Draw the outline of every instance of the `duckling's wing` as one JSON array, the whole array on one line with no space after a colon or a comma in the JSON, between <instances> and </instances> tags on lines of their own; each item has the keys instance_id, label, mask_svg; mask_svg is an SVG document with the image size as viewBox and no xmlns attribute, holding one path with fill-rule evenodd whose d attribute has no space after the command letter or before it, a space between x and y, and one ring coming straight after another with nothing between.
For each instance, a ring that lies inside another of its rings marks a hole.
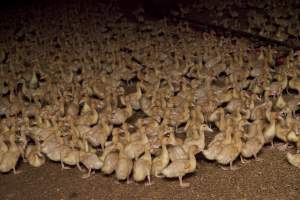
<instances>
[{"instance_id":1,"label":"duckling's wing","mask_svg":"<svg viewBox=\"0 0 300 200\"><path fill-rule=\"evenodd\" d=\"M181 176L187 173L187 171L190 167L190 162L189 164L188 160L176 160L173 162L166 168L162 171L163 174L168 177L176 177Z\"/></svg>"}]
</instances>

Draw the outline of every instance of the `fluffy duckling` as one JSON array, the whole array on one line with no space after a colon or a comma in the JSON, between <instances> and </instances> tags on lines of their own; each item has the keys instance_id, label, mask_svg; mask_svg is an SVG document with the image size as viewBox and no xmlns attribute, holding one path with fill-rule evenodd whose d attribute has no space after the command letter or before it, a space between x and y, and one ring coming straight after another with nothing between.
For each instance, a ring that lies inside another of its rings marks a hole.
<instances>
[{"instance_id":1,"label":"fluffy duckling","mask_svg":"<svg viewBox=\"0 0 300 200\"><path fill-rule=\"evenodd\" d=\"M265 128L263 132L263 134L265 138L265 144L271 143L272 148L274 146L273 144L273 140L276 134L276 121L278 114L276 112L272 112L270 115L270 124L266 127Z\"/></svg>"},{"instance_id":2,"label":"fluffy duckling","mask_svg":"<svg viewBox=\"0 0 300 200\"><path fill-rule=\"evenodd\" d=\"M119 153L115 151L112 151L108 153L103 162L103 166L102 166L101 170L104 174L108 175L112 174L115 170L117 166L119 158Z\"/></svg>"},{"instance_id":3,"label":"fluffy duckling","mask_svg":"<svg viewBox=\"0 0 300 200\"><path fill-rule=\"evenodd\" d=\"M199 148L195 146L191 146L189 150L189 159L185 159L177 160L174 161L164 169L163 169L161 173L168 178L172 178L177 177L179 178L180 186L183 187L188 187L191 185L188 183L183 183L182 179L186 174L194 172L196 168L196 162L195 153L196 153L198 149Z\"/></svg>"},{"instance_id":4,"label":"fluffy duckling","mask_svg":"<svg viewBox=\"0 0 300 200\"><path fill-rule=\"evenodd\" d=\"M61 137L58 137L54 135L52 135L46 139L41 145L41 149L42 153L46 154L47 157L51 160L57 162L61 161L61 152L63 141Z\"/></svg>"},{"instance_id":5,"label":"fluffy duckling","mask_svg":"<svg viewBox=\"0 0 300 200\"><path fill-rule=\"evenodd\" d=\"M148 138L146 134L145 135L145 130L143 126L140 131L141 136L140 140L135 141L131 142L125 146L124 152L132 159L136 159L143 153L144 153L145 146L148 142Z\"/></svg>"},{"instance_id":6,"label":"fluffy duckling","mask_svg":"<svg viewBox=\"0 0 300 200\"><path fill-rule=\"evenodd\" d=\"M124 150L124 146L120 143L119 144L118 142L117 147L119 150L119 157L116 169L115 168L116 178L119 180L127 180L128 185L129 183L129 181L130 175L132 171L133 166L133 162L131 158L126 154Z\"/></svg>"},{"instance_id":7,"label":"fluffy duckling","mask_svg":"<svg viewBox=\"0 0 300 200\"><path fill-rule=\"evenodd\" d=\"M87 103L84 103L84 105L82 109L81 113L77 121L77 124L80 125L85 125L90 126L94 125L98 122L99 116L99 115L95 108L91 108Z\"/></svg>"},{"instance_id":8,"label":"fluffy duckling","mask_svg":"<svg viewBox=\"0 0 300 200\"><path fill-rule=\"evenodd\" d=\"M238 127L235 128L235 132L232 133L234 133L233 138L229 137L227 141L227 138L226 141L223 147L220 152L217 156L216 158L217 162L223 165L231 164L230 165L230 169L233 170L234 170L233 165L234 160L238 157L241 152L242 146L242 142L241 138L243 129L242 130L242 126L244 122L241 121L238 126Z\"/></svg>"},{"instance_id":9,"label":"fluffy duckling","mask_svg":"<svg viewBox=\"0 0 300 200\"><path fill-rule=\"evenodd\" d=\"M300 168L300 154L293 154L288 152L287 155L287 159L290 164L298 168Z\"/></svg>"},{"instance_id":10,"label":"fluffy duckling","mask_svg":"<svg viewBox=\"0 0 300 200\"><path fill-rule=\"evenodd\" d=\"M66 145L63 145L61 149L60 156L61 160L60 158L62 169L70 169L63 164L66 164L72 166L76 165L81 172L82 170L82 169L79 163L80 163L79 154L79 150L72 148Z\"/></svg>"},{"instance_id":11,"label":"fluffy duckling","mask_svg":"<svg viewBox=\"0 0 300 200\"><path fill-rule=\"evenodd\" d=\"M203 155L204 155L206 159L211 160L215 160L218 155L221 151L223 147L226 140L224 139L231 137L231 132L232 134L233 129L230 125L226 130L226 132L225 133L221 132L217 134L208 146L208 148L204 150L203 151Z\"/></svg>"},{"instance_id":12,"label":"fluffy duckling","mask_svg":"<svg viewBox=\"0 0 300 200\"><path fill-rule=\"evenodd\" d=\"M30 165L34 167L39 167L46 163L44 162L46 161L45 157L41 152L40 145L38 144L36 145L28 145L25 151L25 157L28 161Z\"/></svg>"},{"instance_id":13,"label":"fluffy duckling","mask_svg":"<svg viewBox=\"0 0 300 200\"><path fill-rule=\"evenodd\" d=\"M140 104L140 100L142 96L142 94L140 82L137 82L136 87L136 92L134 93L129 94L124 97L125 102L127 102L131 105L134 110L138 110L141 108Z\"/></svg>"},{"instance_id":14,"label":"fluffy duckling","mask_svg":"<svg viewBox=\"0 0 300 200\"><path fill-rule=\"evenodd\" d=\"M127 102L123 104L127 105L126 106L126 108L118 108L112 111L111 118L110 120L112 124L117 125L119 125L125 122L128 118L132 116L133 112L133 110L132 106L128 103ZM124 101L124 100L121 96L121 101L125 102Z\"/></svg>"},{"instance_id":15,"label":"fluffy duckling","mask_svg":"<svg viewBox=\"0 0 300 200\"><path fill-rule=\"evenodd\" d=\"M100 124L93 127L87 132L86 138L89 143L93 146L95 147L101 145L101 149L104 150L105 144L112 131L112 125L109 125L105 118L101 118L100 120Z\"/></svg>"},{"instance_id":16,"label":"fluffy duckling","mask_svg":"<svg viewBox=\"0 0 300 200\"><path fill-rule=\"evenodd\" d=\"M182 141L177 139L175 136L174 132L172 131L169 136L170 137L163 139L166 140L166 144L167 144L171 145L167 147L170 160L173 161L179 159L188 159L188 151L186 151L183 147L183 143Z\"/></svg>"},{"instance_id":17,"label":"fluffy duckling","mask_svg":"<svg viewBox=\"0 0 300 200\"><path fill-rule=\"evenodd\" d=\"M150 146L149 144L145 146L145 152L143 156L134 162L133 171L133 179L137 182L143 181L147 177L148 182L147 185L151 185L151 170L152 160L150 152Z\"/></svg>"},{"instance_id":18,"label":"fluffy duckling","mask_svg":"<svg viewBox=\"0 0 300 200\"><path fill-rule=\"evenodd\" d=\"M250 128L249 133L247 136L247 140L242 146L241 155L246 158L250 158L250 157L254 156L255 160L257 160L257 155L264 145L265 143L264 135L263 134L260 120L255 120L257 121L253 122ZM242 158L241 156L242 163L243 162L244 162Z\"/></svg>"},{"instance_id":19,"label":"fluffy duckling","mask_svg":"<svg viewBox=\"0 0 300 200\"><path fill-rule=\"evenodd\" d=\"M79 152L79 162L83 164L88 170L88 173L82 176L82 178L86 178L90 177L92 170L100 170L102 168L103 164L103 163L98 157L95 153L80 151Z\"/></svg>"},{"instance_id":20,"label":"fluffy duckling","mask_svg":"<svg viewBox=\"0 0 300 200\"><path fill-rule=\"evenodd\" d=\"M298 91L298 94L300 94L300 78L296 76L294 77L290 80L288 84L289 88L294 89Z\"/></svg>"},{"instance_id":21,"label":"fluffy duckling","mask_svg":"<svg viewBox=\"0 0 300 200\"><path fill-rule=\"evenodd\" d=\"M193 136L185 139L183 145L183 149L187 152L190 147L194 145L198 147L198 152L196 153L202 152L205 146L205 136L204 131L213 132L213 131L208 125L204 124L203 124L199 127L199 131L197 127L194 127L193 130Z\"/></svg>"},{"instance_id":22,"label":"fluffy duckling","mask_svg":"<svg viewBox=\"0 0 300 200\"><path fill-rule=\"evenodd\" d=\"M162 149L160 155L154 158L152 162L151 173L153 175L157 177L162 177L159 175L164 168L168 165L169 161L169 156L168 151L166 146L166 142L162 140Z\"/></svg>"},{"instance_id":23,"label":"fluffy duckling","mask_svg":"<svg viewBox=\"0 0 300 200\"><path fill-rule=\"evenodd\" d=\"M8 149L9 149L7 144L4 142L4 138L3 135L0 135L0 162L2 159L2 157L4 153L8 151Z\"/></svg>"},{"instance_id":24,"label":"fluffy duckling","mask_svg":"<svg viewBox=\"0 0 300 200\"><path fill-rule=\"evenodd\" d=\"M288 138L288 141L295 143L297 148L297 153L300 153L300 135L296 135L298 134L294 131L291 131L288 135L287 140Z\"/></svg>"},{"instance_id":25,"label":"fluffy duckling","mask_svg":"<svg viewBox=\"0 0 300 200\"><path fill-rule=\"evenodd\" d=\"M0 172L5 173L10 172L8 171L13 170L14 174L16 174L18 173L15 168L21 154L20 150L16 144L15 141L15 133L12 133L9 137L9 143L7 151L3 152L2 153L2 158L0 161ZM4 146L3 150L5 148Z\"/></svg>"}]
</instances>

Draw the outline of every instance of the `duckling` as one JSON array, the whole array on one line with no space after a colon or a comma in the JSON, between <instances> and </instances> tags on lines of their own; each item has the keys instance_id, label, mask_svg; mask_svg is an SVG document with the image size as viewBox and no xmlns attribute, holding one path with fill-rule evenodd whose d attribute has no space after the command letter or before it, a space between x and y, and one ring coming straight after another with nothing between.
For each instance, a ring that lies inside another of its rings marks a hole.
<instances>
[{"instance_id":1,"label":"duckling","mask_svg":"<svg viewBox=\"0 0 300 200\"><path fill-rule=\"evenodd\" d=\"M255 120L257 121L253 122L250 128L249 133L247 136L247 141L242 145L241 156L248 158L254 156L255 160L257 160L257 155L264 145L265 143L264 135L263 134L260 120ZM242 157L241 158L242 162L244 162L242 158Z\"/></svg>"},{"instance_id":2,"label":"duckling","mask_svg":"<svg viewBox=\"0 0 300 200\"><path fill-rule=\"evenodd\" d=\"M169 156L165 141L161 140L162 145L162 149L160 155L154 158L152 162L151 173L153 175L157 177L162 177L158 174L160 174L164 168L168 165L169 161Z\"/></svg>"},{"instance_id":3,"label":"duckling","mask_svg":"<svg viewBox=\"0 0 300 200\"><path fill-rule=\"evenodd\" d=\"M297 153L300 153L300 136L296 133L298 132L292 131L290 132L289 133L287 137L288 141L295 143L297 148Z\"/></svg>"},{"instance_id":4,"label":"duckling","mask_svg":"<svg viewBox=\"0 0 300 200\"><path fill-rule=\"evenodd\" d=\"M94 125L98 122L99 116L99 115L95 108L91 108L87 103L84 103L81 113L77 121L77 125L85 125L90 126Z\"/></svg>"},{"instance_id":5,"label":"duckling","mask_svg":"<svg viewBox=\"0 0 300 200\"><path fill-rule=\"evenodd\" d=\"M82 178L86 178L90 177L91 172L93 169L96 170L100 170L102 168L103 164L103 162L99 159L95 153L80 151L79 152L79 162L81 163L88 169L88 173L82 176Z\"/></svg>"},{"instance_id":6,"label":"duckling","mask_svg":"<svg viewBox=\"0 0 300 200\"><path fill-rule=\"evenodd\" d=\"M140 82L137 82L136 87L136 92L134 93L129 94L124 97L124 101L129 103L132 107L135 110L139 110L141 108L140 104L140 100L142 96L142 94Z\"/></svg>"},{"instance_id":7,"label":"duckling","mask_svg":"<svg viewBox=\"0 0 300 200\"><path fill-rule=\"evenodd\" d=\"M100 123L93 127L89 129L86 133L86 138L89 143L94 147L96 147L100 145L102 150L104 150L104 147L108 137L111 135L112 127L112 125L108 124L108 123L105 118L100 118Z\"/></svg>"},{"instance_id":8,"label":"duckling","mask_svg":"<svg viewBox=\"0 0 300 200\"><path fill-rule=\"evenodd\" d=\"M233 129L230 125L226 130L225 133L223 132L218 133L210 143L207 149L203 150L203 155L204 155L206 159L211 160L215 160L218 155L221 151L223 147L227 137L228 138L232 137L231 136L231 132L232 134ZM230 139L227 139L228 140Z\"/></svg>"},{"instance_id":9,"label":"duckling","mask_svg":"<svg viewBox=\"0 0 300 200\"><path fill-rule=\"evenodd\" d=\"M298 91L298 94L300 94L300 78L296 76L294 77L290 80L288 84L289 88L294 89Z\"/></svg>"},{"instance_id":10,"label":"duckling","mask_svg":"<svg viewBox=\"0 0 300 200\"><path fill-rule=\"evenodd\" d=\"M204 131L213 132L213 130L205 124L202 124L199 128L199 130L195 127L193 131L193 136L185 139L183 144L183 148L187 153L189 148L189 147L194 145L198 147L198 152L196 153L202 152L205 146L205 136Z\"/></svg>"},{"instance_id":11,"label":"duckling","mask_svg":"<svg viewBox=\"0 0 300 200\"><path fill-rule=\"evenodd\" d=\"M238 127L235 128L235 132L232 133L234 133L233 138L229 137L226 141L220 152L217 156L216 158L217 162L223 165L231 164L230 165L230 170L234 170L233 165L234 160L238 157L241 152L242 146L242 142L241 138L243 129L242 128L243 123L244 122L240 121Z\"/></svg>"},{"instance_id":12,"label":"duckling","mask_svg":"<svg viewBox=\"0 0 300 200\"><path fill-rule=\"evenodd\" d=\"M191 146L189 149L188 153L189 155L189 159L185 159L177 160L174 161L160 172L168 178L172 178L177 177L179 178L180 186L186 188L184 187L188 187L191 185L188 183L183 183L182 178L187 174L194 172L196 168L196 162L195 153L196 153L198 148L195 146Z\"/></svg>"},{"instance_id":13,"label":"duckling","mask_svg":"<svg viewBox=\"0 0 300 200\"><path fill-rule=\"evenodd\" d=\"M0 135L0 162L1 162L3 154L9 150L7 149L9 149L7 144L4 142L4 138L3 135Z\"/></svg>"},{"instance_id":14,"label":"duckling","mask_svg":"<svg viewBox=\"0 0 300 200\"><path fill-rule=\"evenodd\" d=\"M50 135L41 145L41 149L42 153L46 154L47 157L51 160L56 162L61 161L61 152L63 141L61 137L57 137L56 135Z\"/></svg>"},{"instance_id":15,"label":"duckling","mask_svg":"<svg viewBox=\"0 0 300 200\"><path fill-rule=\"evenodd\" d=\"M126 108L118 108L112 111L111 118L110 120L112 124L117 125L119 125L125 122L128 118L132 116L133 112L133 109L131 105L127 102L123 104L127 105L126 106ZM125 101L123 96L122 98L121 96L121 101Z\"/></svg>"},{"instance_id":16,"label":"duckling","mask_svg":"<svg viewBox=\"0 0 300 200\"><path fill-rule=\"evenodd\" d=\"M16 168L17 163L21 154L19 149L15 142L15 135L14 130L9 137L9 143L7 151L3 152L2 153L2 158L0 161L0 172L5 173L10 172L8 171L13 170L14 174L16 174L18 173L15 168ZM5 148L4 146L3 149Z\"/></svg>"},{"instance_id":17,"label":"duckling","mask_svg":"<svg viewBox=\"0 0 300 200\"><path fill-rule=\"evenodd\" d=\"M134 162L133 171L133 179L137 182L143 181L147 176L148 183L145 185L151 185L151 170L152 160L150 152L150 146L148 143L145 147L145 152L143 156Z\"/></svg>"},{"instance_id":18,"label":"duckling","mask_svg":"<svg viewBox=\"0 0 300 200\"><path fill-rule=\"evenodd\" d=\"M289 152L288 152L286 157L287 157L288 162L292 165L298 168L300 168L300 154L293 154Z\"/></svg>"},{"instance_id":19,"label":"duckling","mask_svg":"<svg viewBox=\"0 0 300 200\"><path fill-rule=\"evenodd\" d=\"M129 157L129 158L133 159L137 159L142 153L144 153L145 146L148 142L148 138L146 134L145 133L145 129L143 126L142 129L140 133L141 134L141 138L139 140L130 142L125 146L124 151Z\"/></svg>"},{"instance_id":20,"label":"duckling","mask_svg":"<svg viewBox=\"0 0 300 200\"><path fill-rule=\"evenodd\" d=\"M127 184L131 183L129 181L130 175L132 171L133 166L133 162L131 158L125 153L123 144L119 143L118 142L117 147L119 150L119 157L116 169L115 168L116 178L119 180L123 180L127 179Z\"/></svg>"},{"instance_id":21,"label":"duckling","mask_svg":"<svg viewBox=\"0 0 300 200\"><path fill-rule=\"evenodd\" d=\"M79 155L80 151L76 149L70 147L66 145L63 145L60 152L60 160L62 168L63 169L70 169L63 164L66 164L71 166L76 165L81 172L82 170L82 169L80 165L80 160Z\"/></svg>"},{"instance_id":22,"label":"duckling","mask_svg":"<svg viewBox=\"0 0 300 200\"><path fill-rule=\"evenodd\" d=\"M276 112L272 112L270 116L270 124L266 127L265 128L263 132L265 139L265 144L270 143L271 143L272 149L274 145L273 142L273 140L276 134L276 121L278 114Z\"/></svg>"},{"instance_id":23,"label":"duckling","mask_svg":"<svg viewBox=\"0 0 300 200\"><path fill-rule=\"evenodd\" d=\"M46 163L44 162L46 161L45 156L41 153L40 146L39 144L35 145L28 145L25 151L25 157L28 161L30 165L34 167L39 167Z\"/></svg>"},{"instance_id":24,"label":"duckling","mask_svg":"<svg viewBox=\"0 0 300 200\"><path fill-rule=\"evenodd\" d=\"M171 131L169 137L164 139L166 139L166 144L167 144L171 145L167 147L170 160L173 161L179 159L188 159L188 151L186 151L183 147L183 142L175 137L174 133L175 132Z\"/></svg>"},{"instance_id":25,"label":"duckling","mask_svg":"<svg viewBox=\"0 0 300 200\"><path fill-rule=\"evenodd\" d=\"M286 124L286 120L284 121L281 117L279 120L279 123L276 124L276 132L275 134L276 138L277 138L286 143L288 142L288 135L291 130L292 132L292 127L287 127Z\"/></svg>"},{"instance_id":26,"label":"duckling","mask_svg":"<svg viewBox=\"0 0 300 200\"><path fill-rule=\"evenodd\" d=\"M104 162L103 160L103 165L101 169L102 172L107 175L112 174L115 170L117 166L119 157L119 153L115 151L112 151L108 153L105 157Z\"/></svg>"}]
</instances>

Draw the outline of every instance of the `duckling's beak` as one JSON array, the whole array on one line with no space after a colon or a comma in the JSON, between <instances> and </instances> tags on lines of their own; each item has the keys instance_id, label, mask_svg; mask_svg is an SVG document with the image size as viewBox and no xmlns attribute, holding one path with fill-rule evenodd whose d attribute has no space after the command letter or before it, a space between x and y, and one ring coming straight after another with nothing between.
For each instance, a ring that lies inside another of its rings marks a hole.
<instances>
[{"instance_id":1,"label":"duckling's beak","mask_svg":"<svg viewBox=\"0 0 300 200\"><path fill-rule=\"evenodd\" d=\"M209 126L208 128L207 126L206 131L210 132L214 132L213 129L212 130Z\"/></svg>"}]
</instances>

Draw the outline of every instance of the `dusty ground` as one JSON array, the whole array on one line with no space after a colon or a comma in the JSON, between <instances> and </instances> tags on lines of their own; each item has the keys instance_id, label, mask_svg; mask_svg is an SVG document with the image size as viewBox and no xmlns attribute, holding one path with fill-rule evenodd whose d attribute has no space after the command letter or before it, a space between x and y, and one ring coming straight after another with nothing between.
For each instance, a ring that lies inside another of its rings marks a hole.
<instances>
[{"instance_id":1,"label":"dusty ground","mask_svg":"<svg viewBox=\"0 0 300 200\"><path fill-rule=\"evenodd\" d=\"M300 195L300 170L288 164L285 158L285 153L265 148L259 157L264 160L260 162L253 161L243 166L238 171L224 171L214 163L209 163L201 158L198 161L198 168L195 174L183 179L191 183L191 187L187 189L180 189L178 180L154 179L152 186L144 186L144 184L132 183L128 185L125 183L117 183L113 177L107 177L98 172L89 179L81 179L81 173L77 169L61 170L59 164L53 163L48 163L40 168L35 168L31 167L27 164L22 164L18 169L23 172L16 175L12 174L0 175L0 200L29 199L33 200L37 199L50 200L62 199L66 200L105 199L189 199L215 199L248 200L252 199L293 200L299 199ZM235 164L240 165L239 161Z\"/></svg>"}]
</instances>

